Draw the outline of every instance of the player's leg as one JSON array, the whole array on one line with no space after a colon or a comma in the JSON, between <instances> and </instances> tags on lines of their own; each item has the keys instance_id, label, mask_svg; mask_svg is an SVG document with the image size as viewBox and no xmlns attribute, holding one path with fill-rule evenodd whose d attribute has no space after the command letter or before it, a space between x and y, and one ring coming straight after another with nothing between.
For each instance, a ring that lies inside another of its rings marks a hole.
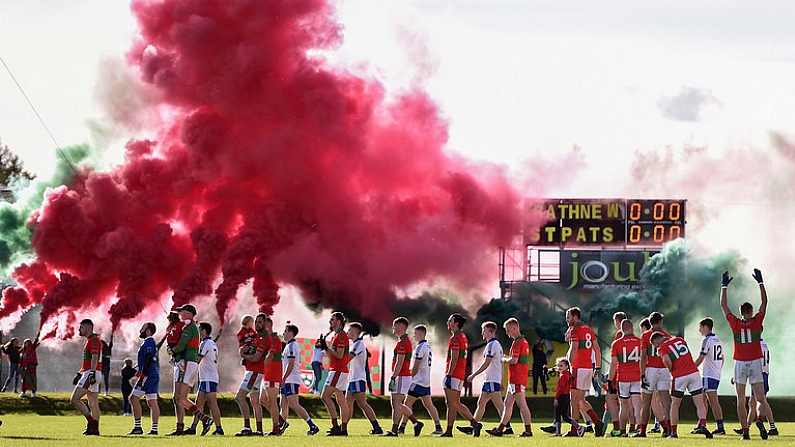
<instances>
[{"instance_id":1,"label":"player's leg","mask_svg":"<svg viewBox=\"0 0 795 447\"><path fill-rule=\"evenodd\" d=\"M514 393L515 397L515 402L519 408L521 417L525 428L524 432L521 436L532 436L532 430L531 426L532 422L532 418L530 410L526 400L524 386L517 386L516 392Z\"/></svg>"},{"instance_id":2,"label":"player's leg","mask_svg":"<svg viewBox=\"0 0 795 447\"><path fill-rule=\"evenodd\" d=\"M479 421L483 418L487 404L490 399L490 393L484 390L482 390L477 401L476 410L474 414L474 418Z\"/></svg>"},{"instance_id":3,"label":"player's leg","mask_svg":"<svg viewBox=\"0 0 795 447\"><path fill-rule=\"evenodd\" d=\"M255 420L256 428L255 432L259 434L263 434L263 410L261 405L260 396L262 392L261 387L255 391L250 392L250 399L252 410L253 415Z\"/></svg>"},{"instance_id":4,"label":"player's leg","mask_svg":"<svg viewBox=\"0 0 795 447\"><path fill-rule=\"evenodd\" d=\"M218 405L217 396L217 392L206 392L204 396L208 404L210 413L216 427L216 431L222 431L222 427L220 409Z\"/></svg>"},{"instance_id":5,"label":"player's leg","mask_svg":"<svg viewBox=\"0 0 795 447\"><path fill-rule=\"evenodd\" d=\"M460 394L460 391L447 386L444 388L446 408L446 418L447 428L445 434L452 436L452 431L457 415L457 407Z\"/></svg>"},{"instance_id":6,"label":"player's leg","mask_svg":"<svg viewBox=\"0 0 795 447\"><path fill-rule=\"evenodd\" d=\"M341 418L344 420L350 420L352 416L352 408L346 404L345 397L343 391L338 389L334 388L334 394L338 402L340 402L340 409L339 407ZM341 431L346 432L347 430L347 426L341 426Z\"/></svg>"},{"instance_id":7,"label":"player's leg","mask_svg":"<svg viewBox=\"0 0 795 447\"><path fill-rule=\"evenodd\" d=\"M505 406L500 391L496 391L489 394L490 400L494 406L497 411L497 414L502 415ZM480 418L477 419L480 421Z\"/></svg>"},{"instance_id":8,"label":"player's leg","mask_svg":"<svg viewBox=\"0 0 795 447\"><path fill-rule=\"evenodd\" d=\"M620 396L620 408L618 422L619 420L619 429L622 433L626 433L626 427L629 420L629 416L631 412L630 409L632 405L630 398L630 396Z\"/></svg>"},{"instance_id":9,"label":"player's leg","mask_svg":"<svg viewBox=\"0 0 795 447\"><path fill-rule=\"evenodd\" d=\"M746 387L745 383L740 383L735 381L736 404L736 408L738 419L741 423L744 432L747 432L748 428L748 411L746 407L746 399L745 395L746 391Z\"/></svg>"},{"instance_id":10,"label":"player's leg","mask_svg":"<svg viewBox=\"0 0 795 447\"><path fill-rule=\"evenodd\" d=\"M324 387L321 396L321 400L325 407L332 422L332 427L338 426L337 419L338 415L335 404L332 398L332 396L337 389L333 386L332 386L327 383ZM330 374L331 375L337 374L337 371L331 371ZM343 401L339 401L342 403Z\"/></svg>"},{"instance_id":11,"label":"player's leg","mask_svg":"<svg viewBox=\"0 0 795 447\"><path fill-rule=\"evenodd\" d=\"M670 410L669 420L671 424L671 435L677 435L677 428L679 417L679 409L681 404L682 396L677 393L677 395L671 397Z\"/></svg>"}]
</instances>

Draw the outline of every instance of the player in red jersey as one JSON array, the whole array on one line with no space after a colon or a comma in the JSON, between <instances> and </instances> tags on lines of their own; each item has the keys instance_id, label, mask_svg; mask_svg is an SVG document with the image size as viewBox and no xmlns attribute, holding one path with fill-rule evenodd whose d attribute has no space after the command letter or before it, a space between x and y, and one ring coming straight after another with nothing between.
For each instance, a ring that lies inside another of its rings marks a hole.
<instances>
[{"instance_id":1,"label":"player in red jersey","mask_svg":"<svg viewBox=\"0 0 795 447\"><path fill-rule=\"evenodd\" d=\"M656 349L650 342L651 335L655 332L661 332L666 336L671 336L662 329L663 315L658 312L652 312L648 319L652 329L641 333L641 380L643 405L637 437L646 437L646 430L651 414L652 401L656 393L661 408L662 418L660 422L664 429L664 436L670 433L670 421L668 420L670 412L670 399L671 379L670 371L665 366Z\"/></svg>"},{"instance_id":2,"label":"player in red jersey","mask_svg":"<svg viewBox=\"0 0 795 447\"><path fill-rule=\"evenodd\" d=\"M389 384L389 390L391 395L392 415L392 429L386 432L383 436L397 436L401 418L405 416L412 422L414 430L414 436L419 436L424 424L417 420L410 408L403 403L405 396L409 389L412 377L411 372L411 355L413 348L407 333L408 319L404 317L399 317L393 320L392 329L394 335L398 337L393 353L392 368L392 373Z\"/></svg>"},{"instance_id":3,"label":"player in red jersey","mask_svg":"<svg viewBox=\"0 0 795 447\"><path fill-rule=\"evenodd\" d=\"M264 326L267 316L263 313L258 313L255 318L254 328L258 332L250 346L255 348L254 353L250 353L249 346L238 347L238 353L245 361L245 367L246 373L236 394L235 399L243 416L244 426L235 436L263 436L262 425L262 409L260 401L261 383L266 370L266 363L269 363L273 355L270 337ZM250 394L256 425L256 431L251 431L249 405L245 397Z\"/></svg>"},{"instance_id":4,"label":"player in red jersey","mask_svg":"<svg viewBox=\"0 0 795 447\"><path fill-rule=\"evenodd\" d=\"M650 338L651 343L658 351L664 364L672 372L673 382L671 394L672 400L670 418L671 427L668 438L678 438L677 429L679 418L679 410L685 390L689 392L696 408L699 421L698 427L691 433L704 435L709 439L713 438L712 433L706 428L706 416L707 410L703 392L702 380L685 340L680 337L669 337L659 332L655 332Z\"/></svg>"},{"instance_id":5,"label":"player in red jersey","mask_svg":"<svg viewBox=\"0 0 795 447\"><path fill-rule=\"evenodd\" d=\"M503 326L508 336L514 340L510 349L510 356L502 358L502 362L508 364L508 384L502 416L499 426L486 432L495 436L502 436L503 432L511 417L514 403L519 407L521 416L525 429L519 436L524 437L532 437L531 413L527 404L525 394L530 364L530 345L520 331L518 320L512 317L507 320Z\"/></svg>"},{"instance_id":6,"label":"player in red jersey","mask_svg":"<svg viewBox=\"0 0 795 447\"><path fill-rule=\"evenodd\" d=\"M605 398L605 403L607 411L608 411L614 427L612 432L606 433L606 436L616 436L620 435L619 422L620 418L619 405L619 399L617 387L617 382L613 381L608 381L607 386L607 392ZM621 326L622 322L627 319L626 313L619 311L614 313L613 318L614 324L617 330L613 341L620 339L624 335ZM634 424L634 415L632 415L632 421Z\"/></svg>"},{"instance_id":7,"label":"player in red jersey","mask_svg":"<svg viewBox=\"0 0 795 447\"><path fill-rule=\"evenodd\" d=\"M86 318L80 322L78 331L79 335L86 338L80 371L75 378L75 387L71 396L71 403L87 419L87 427L83 434L99 436L99 427L100 411L98 399L99 384L102 380L102 362L101 357L102 345L99 336L93 332L94 326L92 320ZM89 405L87 406L80 400L87 395Z\"/></svg>"},{"instance_id":8,"label":"player in red jersey","mask_svg":"<svg viewBox=\"0 0 795 447\"><path fill-rule=\"evenodd\" d=\"M620 399L620 409L619 420L614 423L614 429L618 428L620 436L627 436L626 424L628 420L639 420L642 407L640 362L641 340L634 333L634 326L630 319L625 319L621 322L620 331L622 336L614 341L611 347L611 361L608 379L615 388Z\"/></svg>"},{"instance_id":9,"label":"player in red jersey","mask_svg":"<svg viewBox=\"0 0 795 447\"><path fill-rule=\"evenodd\" d=\"M282 349L281 340L278 334L273 331L273 321L270 317L266 317L265 322L265 330L269 335L271 340L270 345L270 352L272 352L272 356L265 368L260 396L262 406L270 413L272 421L272 430L267 435L274 436L281 435L288 425L281 415L278 398L280 389L282 384L282 362L281 355Z\"/></svg>"},{"instance_id":10,"label":"player in red jersey","mask_svg":"<svg viewBox=\"0 0 795 447\"><path fill-rule=\"evenodd\" d=\"M767 439L768 435L762 417L766 413L768 404L764 390L764 381L762 367L763 354L761 345L763 320L765 316L768 299L761 271L754 268L753 278L758 282L761 298L761 304L757 313L753 314L753 305L748 302L743 302L740 307L741 319L734 315L727 304L727 295L728 285L732 280L727 271L722 274L722 285L720 295L720 306L732 330L734 338L734 357L735 362L734 377L738 417L742 425L744 439L749 439L747 412L745 405L746 383L750 383L754 394L757 398L759 407L758 418L756 424L762 439Z\"/></svg>"},{"instance_id":11,"label":"player in red jersey","mask_svg":"<svg viewBox=\"0 0 795 447\"><path fill-rule=\"evenodd\" d=\"M459 413L470 421L473 431L473 436L478 437L483 425L476 420L469 409L460 402L461 391L466 375L466 360L468 345L468 341L461 329L466 322L466 318L458 313L454 313L447 319L447 326L452 334L448 346L444 385L445 399L447 407L447 424L446 431L439 437L451 437L457 414Z\"/></svg>"},{"instance_id":12,"label":"player in red jersey","mask_svg":"<svg viewBox=\"0 0 795 447\"><path fill-rule=\"evenodd\" d=\"M345 316L340 312L333 312L329 320L330 328L334 333L330 343L326 344L325 339L321 339L324 348L330 360L330 366L328 376L321 397L331 419L332 427L326 434L330 436L347 436L347 421L351 419L349 414L351 410L346 403L344 392L348 381L348 366L349 338L344 330ZM338 424L336 407L332 398L333 394L339 404L339 413L343 424Z\"/></svg>"},{"instance_id":13,"label":"player in red jersey","mask_svg":"<svg viewBox=\"0 0 795 447\"><path fill-rule=\"evenodd\" d=\"M567 310L566 315L566 321L570 329L569 334L569 350L567 354L567 359L571 365L575 383L571 390L572 417L576 420L582 409L595 426L595 437L602 437L604 433L604 424L585 398L585 394L591 388L591 382L596 370L601 369L601 352L595 334L591 328L581 321L581 312L579 308L574 307Z\"/></svg>"}]
</instances>

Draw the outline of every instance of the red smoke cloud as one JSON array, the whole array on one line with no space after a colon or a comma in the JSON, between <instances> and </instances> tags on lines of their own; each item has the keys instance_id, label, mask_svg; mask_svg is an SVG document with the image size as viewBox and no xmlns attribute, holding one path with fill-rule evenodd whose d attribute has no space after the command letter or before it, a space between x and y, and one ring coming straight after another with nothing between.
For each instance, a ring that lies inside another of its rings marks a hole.
<instances>
[{"instance_id":1,"label":"red smoke cloud","mask_svg":"<svg viewBox=\"0 0 795 447\"><path fill-rule=\"evenodd\" d=\"M42 303L42 323L55 314L92 308L108 310L114 330L122 320L135 318L148 306L170 300L177 305L212 294L221 323L240 288L250 281L260 310L270 313L279 300L279 284L297 285L308 304L345 310L372 321L389 321L397 289L441 276L463 288L495 280L496 247L508 244L521 225L517 209L519 195L497 167L476 165L444 151L449 129L433 100L422 90L409 90L389 99L381 83L330 66L308 51L332 49L341 42L340 27L328 2L319 0L162 0L132 2L141 33L128 54L128 61L159 94L155 107L161 117L155 139L128 142L125 163L109 173L84 173L84 185L50 191L41 209L31 217L37 261L14 273L21 286L6 291L0 317Z\"/></svg>"}]
</instances>

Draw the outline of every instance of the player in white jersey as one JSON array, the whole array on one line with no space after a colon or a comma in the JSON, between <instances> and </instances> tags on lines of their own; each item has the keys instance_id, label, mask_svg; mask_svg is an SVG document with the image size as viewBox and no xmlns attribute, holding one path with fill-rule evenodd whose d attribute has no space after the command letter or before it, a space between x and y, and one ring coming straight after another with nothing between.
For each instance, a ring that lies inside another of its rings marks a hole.
<instances>
[{"instance_id":1,"label":"player in white jersey","mask_svg":"<svg viewBox=\"0 0 795 447\"><path fill-rule=\"evenodd\" d=\"M288 321L285 326L283 337L285 341L285 346L282 353L282 365L283 369L281 393L283 397L281 400L281 417L285 422L287 419L290 407L297 415L307 422L309 428L307 435L313 436L319 432L319 427L314 423L306 410L299 402L299 389L302 382L301 375L301 350L295 339L299 331L298 327L292 324Z\"/></svg>"},{"instance_id":2,"label":"player in white jersey","mask_svg":"<svg viewBox=\"0 0 795 447\"><path fill-rule=\"evenodd\" d=\"M769 376L770 354L768 346L764 340L760 339L763 354L762 361L762 370L765 395L769 392ZM759 407L759 403L755 397L753 390L749 402L748 421L752 422L756 419ZM778 434L773 415L772 410L768 404L765 412L765 416L768 420L770 427L768 431L768 436L777 436Z\"/></svg>"},{"instance_id":3,"label":"player in white jersey","mask_svg":"<svg viewBox=\"0 0 795 447\"><path fill-rule=\"evenodd\" d=\"M199 360L198 371L198 375L199 383L196 400L196 405L199 410L203 411L205 401L209 404L211 416L215 422L216 428L212 435L218 435L223 436L224 432L221 423L221 417L219 407L217 401L217 392L219 380L218 363L218 352L216 343L210 336L212 332L212 327L210 323L203 321L198 323L201 340L198 353ZM195 434L199 418L195 415L190 429L185 430L184 435Z\"/></svg>"},{"instance_id":4,"label":"player in white jersey","mask_svg":"<svg viewBox=\"0 0 795 447\"><path fill-rule=\"evenodd\" d=\"M347 415L348 419L342 421L346 426L352 414L353 402L356 402L373 427L370 434L383 434L383 430L380 426L373 409L366 401L366 393L367 389L366 382L367 354L366 347L362 339L363 331L363 326L357 322L351 322L349 326L347 333L350 340L353 340L348 358L349 363L348 386L346 393L346 400L349 410Z\"/></svg>"},{"instance_id":5,"label":"player in white jersey","mask_svg":"<svg viewBox=\"0 0 795 447\"><path fill-rule=\"evenodd\" d=\"M413 329L413 336L415 344L412 355L412 363L411 370L412 378L410 386L404 401L405 405L412 409L415 400L420 399L428 412L435 425L435 431L430 434L435 435L439 435L444 432L440 423L438 411L432 402L430 385L431 381L430 375L432 360L432 353L431 348L426 339L427 329L425 325L416 325ZM401 428L405 430L406 420L405 416L401 422Z\"/></svg>"},{"instance_id":6,"label":"player in white jersey","mask_svg":"<svg viewBox=\"0 0 795 447\"><path fill-rule=\"evenodd\" d=\"M700 368L703 387L714 417L716 421L717 427L711 434L725 434L722 409L718 397L717 392L720 381L724 358L723 345L721 341L713 332L714 321L710 317L705 317L699 321L699 332L705 337L702 341L700 353L694 363Z\"/></svg>"},{"instance_id":7,"label":"player in white jersey","mask_svg":"<svg viewBox=\"0 0 795 447\"><path fill-rule=\"evenodd\" d=\"M496 337L497 324L491 321L487 321L481 324L481 333L483 338L487 343L484 349L483 360L479 367L466 378L467 382L471 383L478 374L484 373L484 380L474 416L475 420L480 421L485 413L486 407L490 400L500 415L504 412L504 404L501 394L503 348ZM476 434L473 425L467 426L457 426L458 430L467 434ZM512 434L512 429L508 423L505 430Z\"/></svg>"}]
</instances>

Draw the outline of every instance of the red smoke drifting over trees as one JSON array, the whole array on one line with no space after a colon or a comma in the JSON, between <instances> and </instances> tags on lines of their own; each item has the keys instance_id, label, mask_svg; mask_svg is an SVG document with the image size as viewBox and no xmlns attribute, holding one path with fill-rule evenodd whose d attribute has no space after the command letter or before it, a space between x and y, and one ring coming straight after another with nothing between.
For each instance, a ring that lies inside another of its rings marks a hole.
<instances>
[{"instance_id":1,"label":"red smoke drifting over trees","mask_svg":"<svg viewBox=\"0 0 795 447\"><path fill-rule=\"evenodd\" d=\"M110 172L81 172L82 182L49 191L40 210L30 216L36 260L13 273L20 286L5 291L0 320L40 303L42 323L64 313L69 321L82 309L108 310L114 330L122 320L134 318L150 305L168 307L212 295L221 324L241 287L250 281L260 310L270 314L279 300L279 284L296 285L307 305L344 310L375 322L390 321L397 289L442 277L459 287L473 287L495 279L495 248L509 243L520 226L519 196L498 167L477 165L445 151L449 128L432 99L419 88L389 95L379 82L327 65L315 50L332 50L341 43L341 29L327 0L254 1L250 0L140 0L132 3L141 31L126 58L157 94L157 138L128 141L124 163Z\"/></svg>"}]
</instances>

